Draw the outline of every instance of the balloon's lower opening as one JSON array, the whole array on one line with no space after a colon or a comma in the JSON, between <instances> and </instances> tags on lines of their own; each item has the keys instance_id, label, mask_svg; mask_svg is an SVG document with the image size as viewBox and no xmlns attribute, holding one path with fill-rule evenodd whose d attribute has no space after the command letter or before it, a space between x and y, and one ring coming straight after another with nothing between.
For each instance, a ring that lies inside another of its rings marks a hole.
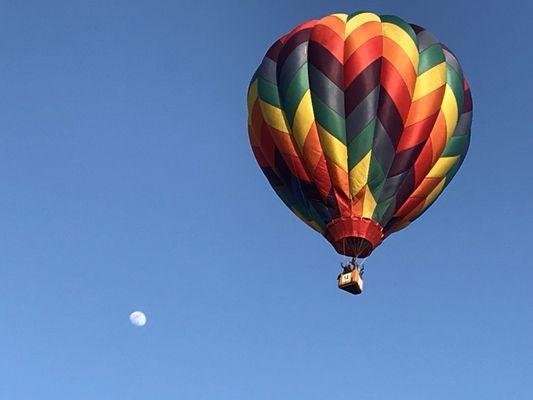
<instances>
[{"instance_id":1,"label":"balloon's lower opening","mask_svg":"<svg viewBox=\"0 0 533 400\"><path fill-rule=\"evenodd\" d=\"M367 240L363 238L357 237L346 237L335 243L334 246L338 253L348 256L353 257L366 257L372 252L373 248L372 244Z\"/></svg>"},{"instance_id":2,"label":"balloon's lower opening","mask_svg":"<svg viewBox=\"0 0 533 400\"><path fill-rule=\"evenodd\" d=\"M338 253L352 257L366 257L383 241L383 230L380 224L370 219L359 217L341 217L330 222L326 228L326 237L334 247Z\"/></svg>"}]
</instances>

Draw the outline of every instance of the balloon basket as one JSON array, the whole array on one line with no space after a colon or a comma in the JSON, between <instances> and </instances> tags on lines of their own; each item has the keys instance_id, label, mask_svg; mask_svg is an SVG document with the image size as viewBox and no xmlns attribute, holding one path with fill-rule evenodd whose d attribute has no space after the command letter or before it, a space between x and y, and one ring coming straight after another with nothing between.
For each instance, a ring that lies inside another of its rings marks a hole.
<instances>
[{"instance_id":1,"label":"balloon basket","mask_svg":"<svg viewBox=\"0 0 533 400\"><path fill-rule=\"evenodd\" d=\"M338 277L338 285L339 289L346 291L354 295L357 295L363 292L363 280L360 273L357 269L353 269L351 272L341 273Z\"/></svg>"}]
</instances>

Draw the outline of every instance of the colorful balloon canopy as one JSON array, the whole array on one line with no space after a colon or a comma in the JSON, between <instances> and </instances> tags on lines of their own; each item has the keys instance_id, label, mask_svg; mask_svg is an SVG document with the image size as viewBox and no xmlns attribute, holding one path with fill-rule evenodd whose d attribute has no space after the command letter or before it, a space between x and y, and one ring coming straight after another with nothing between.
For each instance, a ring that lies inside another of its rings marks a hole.
<instances>
[{"instance_id":1,"label":"colorful balloon canopy","mask_svg":"<svg viewBox=\"0 0 533 400\"><path fill-rule=\"evenodd\" d=\"M403 228L424 213L454 177L464 159L469 145L472 116L472 102L470 90L458 61L454 54L425 29L394 16L360 12L352 14L335 14L303 23L274 43L268 51L252 79L248 93L248 122L250 143L257 161L274 190L292 212L327 238L339 253L350 256L366 257L390 234Z\"/></svg>"}]
</instances>

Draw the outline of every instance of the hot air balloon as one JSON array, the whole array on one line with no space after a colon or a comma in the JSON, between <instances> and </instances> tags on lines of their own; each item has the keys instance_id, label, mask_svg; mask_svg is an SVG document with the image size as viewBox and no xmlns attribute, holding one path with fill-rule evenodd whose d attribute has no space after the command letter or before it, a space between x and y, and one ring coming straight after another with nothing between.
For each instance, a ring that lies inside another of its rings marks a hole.
<instances>
[{"instance_id":1,"label":"hot air balloon","mask_svg":"<svg viewBox=\"0 0 533 400\"><path fill-rule=\"evenodd\" d=\"M252 78L248 92L248 133L254 156L273 189L289 209L308 225L326 238L338 253L352 258L339 277L339 286L356 294L363 289L357 258L366 258L392 233L401 230L425 212L450 182L463 162L469 146L472 115L472 100L470 90L456 56L427 30L391 15L377 15L367 11L350 14L335 14L303 23L279 39L271 46Z\"/></svg>"}]
</instances>

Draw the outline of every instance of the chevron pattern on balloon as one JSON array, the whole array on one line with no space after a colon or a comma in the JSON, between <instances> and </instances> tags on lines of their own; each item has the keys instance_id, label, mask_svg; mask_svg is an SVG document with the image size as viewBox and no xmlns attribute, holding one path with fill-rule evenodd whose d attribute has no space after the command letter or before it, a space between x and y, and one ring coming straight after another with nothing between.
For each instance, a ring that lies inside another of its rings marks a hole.
<instances>
[{"instance_id":1,"label":"chevron pattern on balloon","mask_svg":"<svg viewBox=\"0 0 533 400\"><path fill-rule=\"evenodd\" d=\"M472 116L472 97L458 61L454 54L425 29L394 16L360 12L352 14L334 14L302 24L282 37L271 46L253 77L248 90L248 127L251 146L259 165L277 194L293 213L328 239L340 254L365 257L388 235L403 228L420 216L439 196L455 175L465 157L469 145Z\"/></svg>"}]
</instances>

